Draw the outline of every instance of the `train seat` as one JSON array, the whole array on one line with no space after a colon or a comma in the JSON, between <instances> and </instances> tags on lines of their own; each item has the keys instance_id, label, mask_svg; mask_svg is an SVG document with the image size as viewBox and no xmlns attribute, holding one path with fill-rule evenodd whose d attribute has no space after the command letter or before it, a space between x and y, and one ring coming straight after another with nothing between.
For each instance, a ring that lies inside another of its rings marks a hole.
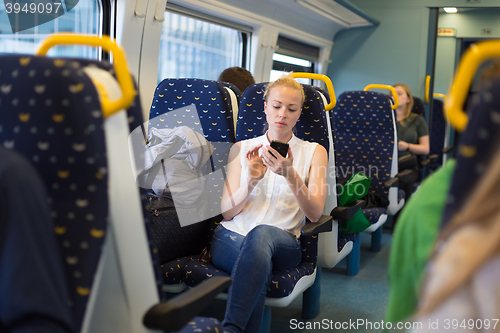
<instances>
[{"instance_id":1,"label":"train seat","mask_svg":"<svg viewBox=\"0 0 500 333\"><path fill-rule=\"evenodd\" d=\"M195 230L181 230L189 232L190 237L198 237L198 246L185 245L184 253L178 257L172 253L168 256L168 249L164 251L159 243L159 254L165 254L161 256L162 271L166 290L170 292L180 292L185 288L183 268L192 254L199 253L210 240L216 223L222 219L220 209L220 200L224 183L224 167L227 163L228 153L234 141L233 101L237 97L229 85L226 86L219 82L197 79L165 79L157 86L150 111L149 130L153 127L160 129L185 126L203 135L214 147L209 163L207 163L203 172L205 179L205 187L207 195L201 205L208 205L206 213L199 223L194 224L187 227ZM199 216L199 206L183 208L178 202L176 205L172 204L173 210L164 214L170 214L172 223L179 223L179 214L189 215L194 217ZM168 235L158 235L162 237L168 241Z\"/></svg>"},{"instance_id":2,"label":"train seat","mask_svg":"<svg viewBox=\"0 0 500 333\"><path fill-rule=\"evenodd\" d=\"M394 322L405 318L413 313L418 302L417 295L421 295L421 285L422 277L425 273L425 267L433 250L440 230L444 228L462 208L485 172L487 167L499 152L500 134L499 128L500 122L499 114L496 110L500 109L500 80L497 80L488 88L480 92L469 107L469 119L467 125L458 142L458 152L455 163L447 162L445 167L436 172L423 184L422 189L425 193L417 194L410 204L402 213L393 241L393 251L389 267L391 279L389 304L386 319ZM431 192L433 197L428 196L424 195ZM408 267L412 267L412 273L409 272ZM425 224L421 222L425 216Z\"/></svg>"},{"instance_id":3,"label":"train seat","mask_svg":"<svg viewBox=\"0 0 500 333\"><path fill-rule=\"evenodd\" d=\"M411 111L413 113L420 115L425 118L426 118L425 111L425 107L423 101L419 97L413 96L414 101L414 105Z\"/></svg>"},{"instance_id":4,"label":"train seat","mask_svg":"<svg viewBox=\"0 0 500 333\"><path fill-rule=\"evenodd\" d=\"M339 216L335 216L334 210L329 213L335 218L331 232L319 233L318 266L326 268L332 268L347 256L347 276L354 276L359 272L360 249L360 243L357 234L341 234L340 229ZM323 105L328 105L331 100L328 92L321 88L313 86L323 101ZM331 192L327 198L327 202L330 202L330 207L334 208L338 207L338 193ZM330 187L335 189L338 182L338 174L337 171L328 173L330 177L328 180ZM333 115L333 110L328 111L329 121L329 132L335 133L335 125ZM337 167L336 163L335 154L329 154L329 164L331 168ZM329 151L334 151L334 140L332 136L329 137ZM353 209L349 208L351 216L358 208ZM330 176L335 175L334 178ZM343 209L343 207L338 208Z\"/></svg>"},{"instance_id":5,"label":"train seat","mask_svg":"<svg viewBox=\"0 0 500 333\"><path fill-rule=\"evenodd\" d=\"M447 145L447 137L450 129L448 124L444 117L444 105L443 101L437 99L433 99L433 108L432 115L429 132L430 136L429 140L430 142L430 146L429 157L432 157L431 162L427 165L428 171L433 171L442 166L446 160L445 155L443 152Z\"/></svg>"},{"instance_id":6,"label":"train seat","mask_svg":"<svg viewBox=\"0 0 500 333\"><path fill-rule=\"evenodd\" d=\"M319 312L319 279L315 282L317 275L316 263L317 253L317 236L311 235L317 233L312 228L322 225L320 222L303 228L302 244L303 248L303 262L296 268L273 273L273 287L269 289L266 301L267 305L265 319L263 323L263 331L269 330L270 320L270 306L287 306L299 295L305 291L303 313L304 318L312 318ZM263 90L265 83L260 83L247 88L242 99L238 120L237 141L260 135L264 127ZM202 281L214 276L229 276L229 274L213 266L208 262L200 262L198 254L178 259L168 264L175 267L182 266L185 274L184 282L191 287L197 285ZM324 124L320 117L325 117L315 108L309 105L313 105L308 101L304 108L304 114L300 119L297 126L298 132L305 136L318 136L318 141L328 147L329 143L327 138L322 138L317 135L327 135L327 130L317 131L318 123ZM314 96L314 103L318 101L314 91L309 87L309 96ZM329 215L322 220L332 221ZM248 102L255 97L255 103ZM316 285L316 290L311 288L312 284Z\"/></svg>"},{"instance_id":7,"label":"train seat","mask_svg":"<svg viewBox=\"0 0 500 333\"><path fill-rule=\"evenodd\" d=\"M433 99L433 110L431 118L427 123L429 124L429 133L430 151L427 159L420 161L422 167L426 166L431 171L433 171L444 164L446 159L443 151L447 145L447 139L449 132L449 126L444 118L444 104L441 100ZM424 105L422 100L419 98L414 96L414 105L412 112L426 118Z\"/></svg>"},{"instance_id":8,"label":"train seat","mask_svg":"<svg viewBox=\"0 0 500 333\"><path fill-rule=\"evenodd\" d=\"M500 141L500 113L496 110L500 110L500 80L496 79L487 89L482 90L472 101L467 112L469 118L466 129L461 133L457 148L456 166L453 174L447 202L445 207L442 225L443 228L462 207L485 170L485 167L490 163L498 149Z\"/></svg>"},{"instance_id":9,"label":"train seat","mask_svg":"<svg viewBox=\"0 0 500 333\"><path fill-rule=\"evenodd\" d=\"M372 232L372 251L380 251L382 231L382 225L386 222L388 214L393 215L399 211L404 204L404 192L393 186L387 188L385 183L395 177L398 173L397 158L397 139L395 122L390 100L386 95L371 91L351 91L343 93L339 96L334 110L336 158L340 176L348 178L357 173L363 173L372 179L369 191L389 200L389 206L362 209L372 225L365 231Z\"/></svg>"},{"instance_id":10,"label":"train seat","mask_svg":"<svg viewBox=\"0 0 500 333\"><path fill-rule=\"evenodd\" d=\"M269 288L265 305L276 306L286 306L297 296L305 290L312 289L306 292L311 296L304 297L303 316L307 318L316 314L306 314L307 308L311 306L306 303L309 297L318 297L314 302L319 301L319 296L310 293L319 283L320 271L316 266L318 251L318 236L301 236L303 251L303 259L301 264L295 269L288 270L282 274L273 273L272 281L283 288ZM301 116L297 122L295 135L301 139L316 142L322 145L331 153L333 140L330 140L324 101L320 94L311 86L303 85L306 97ZM244 92L240 106L236 135L236 141L253 138L263 134L266 121L264 110L264 100L263 96L266 83L260 83L249 86ZM335 189L335 177L328 180L329 189ZM332 230L337 230L335 225ZM314 276L316 274L316 283ZM329 234L333 232L325 232ZM315 287L311 287L314 283Z\"/></svg>"},{"instance_id":11,"label":"train seat","mask_svg":"<svg viewBox=\"0 0 500 333\"><path fill-rule=\"evenodd\" d=\"M240 91L234 84L227 82L221 81L217 81L225 87L229 94L231 99L232 113L233 120L234 124L234 131L236 131L236 127L239 104L241 103L242 94Z\"/></svg>"},{"instance_id":12,"label":"train seat","mask_svg":"<svg viewBox=\"0 0 500 333\"><path fill-rule=\"evenodd\" d=\"M2 113L0 117L0 140L6 148L18 151L32 161L47 186L57 238L62 254L70 297L70 306L75 330L83 332L147 332L152 331L143 325L143 319L148 310L160 300L153 269L150 250L143 219L143 213L129 158L127 139L129 132L127 118L124 112L119 112L104 119L99 96L93 82L98 80L110 99L120 96L120 90L112 76L93 66L87 66L74 59L52 59L36 56L4 56L1 61ZM155 320L155 313L148 313L148 327L166 327L165 320L168 316Z\"/></svg>"}]
</instances>

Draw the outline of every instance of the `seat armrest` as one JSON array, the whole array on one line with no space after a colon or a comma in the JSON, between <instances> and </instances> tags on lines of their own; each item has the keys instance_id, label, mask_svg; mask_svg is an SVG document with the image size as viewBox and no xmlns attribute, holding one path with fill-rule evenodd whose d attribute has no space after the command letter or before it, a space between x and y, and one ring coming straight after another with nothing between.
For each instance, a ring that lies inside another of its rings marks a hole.
<instances>
[{"instance_id":1,"label":"seat armrest","mask_svg":"<svg viewBox=\"0 0 500 333\"><path fill-rule=\"evenodd\" d=\"M452 151L454 147L452 146L448 146L450 147L447 147L443 149L443 153L446 154Z\"/></svg>"},{"instance_id":2,"label":"seat armrest","mask_svg":"<svg viewBox=\"0 0 500 333\"><path fill-rule=\"evenodd\" d=\"M166 302L154 305L147 311L143 318L143 324L150 329L166 331L177 331L183 328L190 320L201 312L211 303L215 296L229 287L232 281L229 277L216 276L206 280L194 288L171 299Z\"/></svg>"},{"instance_id":3,"label":"seat armrest","mask_svg":"<svg viewBox=\"0 0 500 333\"><path fill-rule=\"evenodd\" d=\"M398 187L399 185L399 180L403 181L401 182L406 182L410 176L410 174L414 171L410 169L406 169L398 173L395 177L391 178L384 183L384 184L387 188L394 187Z\"/></svg>"},{"instance_id":4,"label":"seat armrest","mask_svg":"<svg viewBox=\"0 0 500 333\"><path fill-rule=\"evenodd\" d=\"M364 208L365 204L366 203L362 200L356 200L356 201L348 205L340 207L335 207L331 212L330 214L334 220L347 221L351 219L356 213L360 209Z\"/></svg>"},{"instance_id":5,"label":"seat armrest","mask_svg":"<svg viewBox=\"0 0 500 333\"><path fill-rule=\"evenodd\" d=\"M392 177L384 183L385 187L389 188L392 187L398 187L399 185L399 178L397 177Z\"/></svg>"},{"instance_id":6,"label":"seat armrest","mask_svg":"<svg viewBox=\"0 0 500 333\"><path fill-rule=\"evenodd\" d=\"M432 154L434 155L429 155L428 158L422 161L421 161L420 165L424 167L428 165L428 164L432 164L436 163L436 162L439 157L439 155L437 154Z\"/></svg>"},{"instance_id":7,"label":"seat armrest","mask_svg":"<svg viewBox=\"0 0 500 333\"><path fill-rule=\"evenodd\" d=\"M306 223L302 228L300 233L304 236L309 236L317 234L323 232L327 232L332 231L333 222L333 218L330 216L326 215L322 215L322 217L316 222L307 222L308 221L307 219Z\"/></svg>"},{"instance_id":8,"label":"seat armrest","mask_svg":"<svg viewBox=\"0 0 500 333\"><path fill-rule=\"evenodd\" d=\"M397 178L402 182L407 182L409 178L414 171L410 169L408 169L400 172L396 175L396 179Z\"/></svg>"}]
</instances>

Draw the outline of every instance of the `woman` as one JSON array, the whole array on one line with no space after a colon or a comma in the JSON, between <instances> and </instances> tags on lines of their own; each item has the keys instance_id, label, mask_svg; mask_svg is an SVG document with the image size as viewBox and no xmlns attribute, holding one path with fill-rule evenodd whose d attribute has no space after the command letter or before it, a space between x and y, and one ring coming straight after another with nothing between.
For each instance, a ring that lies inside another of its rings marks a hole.
<instances>
[{"instance_id":1,"label":"woman","mask_svg":"<svg viewBox=\"0 0 500 333\"><path fill-rule=\"evenodd\" d=\"M268 128L267 132L262 136L236 143L230 151L226 183L221 204L224 220L216 229L211 247L213 264L231 273L233 283L229 290L225 317L223 324L225 332L259 332L264 312L264 302L272 271L294 267L301 261L302 253L299 239L301 227L305 224L305 216L314 223L321 217L326 197L326 169L328 160L325 148L318 144L303 141L294 136L293 129L300 116L305 96L301 85L288 75L269 84L264 95L265 100L264 107ZM283 157L269 145L272 140L288 142L289 146L287 156Z\"/></svg>"},{"instance_id":2,"label":"woman","mask_svg":"<svg viewBox=\"0 0 500 333\"><path fill-rule=\"evenodd\" d=\"M425 155L429 153L429 133L425 119L419 115L411 113L414 103L413 97L410 88L401 82L393 86L398 94L399 105L396 109L398 140L399 159L412 153L416 155ZM414 170L409 180L401 185L406 195L406 200L409 199L412 193L412 188L413 182L418 178L418 165L408 167ZM400 171L405 170L400 167Z\"/></svg>"},{"instance_id":3,"label":"woman","mask_svg":"<svg viewBox=\"0 0 500 333\"><path fill-rule=\"evenodd\" d=\"M498 321L500 314L500 283L498 277L500 273L500 212L498 201L500 194L500 151L497 151L485 174L463 208L443 231L438 239L431 265L428 265L428 273L422 298L420 302L417 321L422 322L423 326L416 332L498 332L500 328Z\"/></svg>"}]
</instances>

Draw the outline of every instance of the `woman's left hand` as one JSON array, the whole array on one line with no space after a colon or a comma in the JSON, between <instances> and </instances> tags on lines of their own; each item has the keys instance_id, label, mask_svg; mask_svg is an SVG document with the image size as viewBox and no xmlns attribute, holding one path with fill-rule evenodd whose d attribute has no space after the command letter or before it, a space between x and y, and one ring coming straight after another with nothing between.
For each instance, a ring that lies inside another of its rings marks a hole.
<instances>
[{"instance_id":1,"label":"woman's left hand","mask_svg":"<svg viewBox=\"0 0 500 333\"><path fill-rule=\"evenodd\" d=\"M293 156L292 151L290 147L288 148L287 157L284 157L273 148L267 144L262 151L262 159L265 166L273 172L282 176L286 178L291 171L293 167Z\"/></svg>"}]
</instances>

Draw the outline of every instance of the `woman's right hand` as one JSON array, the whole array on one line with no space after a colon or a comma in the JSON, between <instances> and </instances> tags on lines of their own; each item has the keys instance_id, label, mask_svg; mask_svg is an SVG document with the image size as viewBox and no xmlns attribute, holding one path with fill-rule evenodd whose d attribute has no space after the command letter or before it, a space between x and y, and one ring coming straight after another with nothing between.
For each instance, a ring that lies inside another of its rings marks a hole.
<instances>
[{"instance_id":1,"label":"woman's right hand","mask_svg":"<svg viewBox=\"0 0 500 333\"><path fill-rule=\"evenodd\" d=\"M252 148L247 152L246 157L248 161L249 169L249 177L252 182L257 182L261 180L264 176L267 170L267 168L263 163L262 159L259 155L259 150L262 146L262 143Z\"/></svg>"},{"instance_id":2,"label":"woman's right hand","mask_svg":"<svg viewBox=\"0 0 500 333\"><path fill-rule=\"evenodd\" d=\"M409 144L407 142L403 141L399 141L398 144L398 150L400 151L404 151L408 150Z\"/></svg>"}]
</instances>

